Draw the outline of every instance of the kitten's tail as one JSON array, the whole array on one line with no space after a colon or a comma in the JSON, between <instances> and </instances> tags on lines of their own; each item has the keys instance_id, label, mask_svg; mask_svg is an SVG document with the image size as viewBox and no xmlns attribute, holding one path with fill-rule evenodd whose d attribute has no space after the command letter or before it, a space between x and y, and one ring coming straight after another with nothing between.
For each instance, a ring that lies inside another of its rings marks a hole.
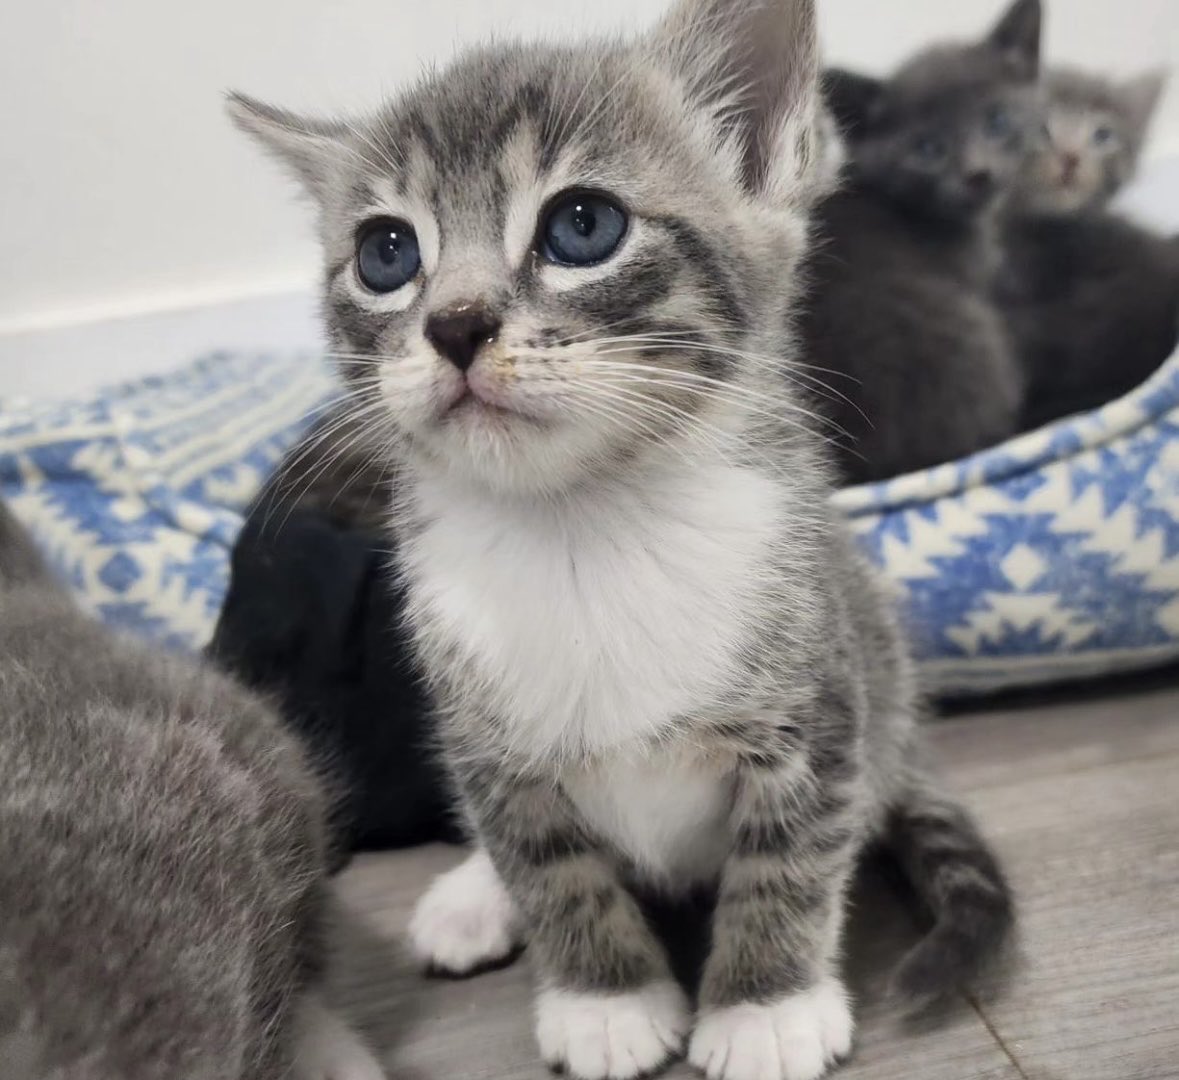
<instances>
[{"instance_id":1,"label":"kitten's tail","mask_svg":"<svg viewBox=\"0 0 1179 1080\"><path fill-rule=\"evenodd\" d=\"M1000 960L1014 928L1015 915L1013 897L999 864L964 809L930 789L920 785L911 791L908 800L892 810L887 840L911 885L934 919L932 929L903 959L894 976L895 990L919 1007L947 998L953 991L975 986Z\"/></svg>"}]
</instances>

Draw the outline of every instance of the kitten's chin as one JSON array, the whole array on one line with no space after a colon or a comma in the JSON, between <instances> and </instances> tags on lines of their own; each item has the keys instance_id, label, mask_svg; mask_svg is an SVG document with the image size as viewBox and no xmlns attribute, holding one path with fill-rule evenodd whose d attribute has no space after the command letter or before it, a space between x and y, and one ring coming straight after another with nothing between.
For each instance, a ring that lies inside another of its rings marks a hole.
<instances>
[{"instance_id":1,"label":"kitten's chin","mask_svg":"<svg viewBox=\"0 0 1179 1080\"><path fill-rule=\"evenodd\" d=\"M475 487L513 495L550 495L566 490L582 481L602 450L592 433L573 422L531 415L483 402L472 396L455 401L445 413L414 438L414 444L426 472L440 472Z\"/></svg>"}]
</instances>

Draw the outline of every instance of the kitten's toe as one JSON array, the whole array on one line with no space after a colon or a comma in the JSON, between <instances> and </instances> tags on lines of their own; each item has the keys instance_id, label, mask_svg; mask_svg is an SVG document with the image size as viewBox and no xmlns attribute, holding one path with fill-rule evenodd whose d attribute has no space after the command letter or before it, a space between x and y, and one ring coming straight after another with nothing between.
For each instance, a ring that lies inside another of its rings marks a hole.
<instances>
[{"instance_id":1,"label":"kitten's toe","mask_svg":"<svg viewBox=\"0 0 1179 1080\"><path fill-rule=\"evenodd\" d=\"M317 998L311 996L304 1002L299 1020L293 1076L297 1080L387 1080L387 1075L375 1057L358 1034L337 1013L323 1005Z\"/></svg>"},{"instance_id":2,"label":"kitten's toe","mask_svg":"<svg viewBox=\"0 0 1179 1080\"><path fill-rule=\"evenodd\" d=\"M689 1044L689 1061L713 1080L817 1080L830 1066L850 1053L853 1025L847 994L837 981L829 978L811 989L768 1004L747 1003L702 1013Z\"/></svg>"},{"instance_id":3,"label":"kitten's toe","mask_svg":"<svg viewBox=\"0 0 1179 1080\"><path fill-rule=\"evenodd\" d=\"M417 904L408 928L410 946L414 955L425 969L442 975L463 976L502 963L510 958L521 943L518 915L514 904L485 852L477 849L460 865L435 879Z\"/></svg>"},{"instance_id":4,"label":"kitten's toe","mask_svg":"<svg viewBox=\"0 0 1179 1080\"><path fill-rule=\"evenodd\" d=\"M613 994L596 994L544 988L537 997L537 1039L545 1063L579 1080L629 1080L655 1072L680 1053L689 1022L687 1000L678 985L670 981L660 981L633 992Z\"/></svg>"}]
</instances>

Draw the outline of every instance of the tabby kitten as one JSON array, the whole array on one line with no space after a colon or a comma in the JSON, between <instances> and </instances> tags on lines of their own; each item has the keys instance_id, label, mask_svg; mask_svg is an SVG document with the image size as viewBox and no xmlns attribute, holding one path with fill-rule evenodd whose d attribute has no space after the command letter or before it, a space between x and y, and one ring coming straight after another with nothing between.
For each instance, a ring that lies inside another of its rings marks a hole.
<instances>
[{"instance_id":1,"label":"tabby kitten","mask_svg":"<svg viewBox=\"0 0 1179 1080\"><path fill-rule=\"evenodd\" d=\"M933 996L972 978L1006 935L1012 907L1003 876L966 815L923 772L912 670L887 595L829 506L828 468L793 384L806 375L792 331L808 237L808 205L822 185L813 0L685 0L644 40L563 46L502 44L471 51L369 117L348 124L304 119L237 97L236 119L293 166L319 200L329 328L372 430L398 471L396 525L411 628L439 708L440 735L478 845L468 861L433 884L412 918L411 940L424 963L459 974L504 957L524 931L538 978L536 1032L544 1060L586 1080L639 1077L681 1050L714 1080L813 1080L851 1049L852 1019L838 964L847 882L860 851L874 837L892 840L934 925L899 972L902 991ZM674 895L704 885L717 895L695 1020L634 895L647 889Z\"/></svg>"},{"instance_id":2,"label":"tabby kitten","mask_svg":"<svg viewBox=\"0 0 1179 1080\"><path fill-rule=\"evenodd\" d=\"M294 744L282 734L268 706L208 670L119 641L79 612L45 572L26 534L0 503L0 934L0 1073L14 1080L379 1080L383 1072L353 1033L321 1003L325 870L322 794Z\"/></svg>"},{"instance_id":3,"label":"tabby kitten","mask_svg":"<svg viewBox=\"0 0 1179 1080\"><path fill-rule=\"evenodd\" d=\"M990 34L974 45L933 47L910 61L888 80L879 80L844 72L827 72L825 84L827 103L844 128L849 161L844 188L819 205L815 220L816 243L806 268L811 290L800 324L809 361L836 374L815 401L834 425L842 480L853 482L874 481L952 460L999 442L1015 431L1021 395L1020 374L1003 321L989 294L997 258L996 211L1015 184L1038 121L1036 84L1041 18L1039 0L1018 0Z\"/></svg>"},{"instance_id":4,"label":"tabby kitten","mask_svg":"<svg viewBox=\"0 0 1179 1080\"><path fill-rule=\"evenodd\" d=\"M1070 68L1052 70L1045 75L1044 121L1042 136L1034 153L1030 155L1012 202L1020 212L1047 213L1075 213L1104 206L1133 178L1146 138L1148 127L1166 82L1166 74L1154 70L1122 84Z\"/></svg>"}]
</instances>

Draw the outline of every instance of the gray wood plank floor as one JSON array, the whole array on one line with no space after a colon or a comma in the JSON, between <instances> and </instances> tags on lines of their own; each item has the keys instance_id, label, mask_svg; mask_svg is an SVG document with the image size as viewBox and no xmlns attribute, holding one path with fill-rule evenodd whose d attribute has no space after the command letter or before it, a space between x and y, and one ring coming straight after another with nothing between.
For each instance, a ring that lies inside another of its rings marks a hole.
<instances>
[{"instance_id":1,"label":"gray wood plank floor","mask_svg":"<svg viewBox=\"0 0 1179 1080\"><path fill-rule=\"evenodd\" d=\"M1020 901L1020 954L1003 994L988 1002L965 1002L937 1025L916 1030L900 1022L882 993L883 978L914 933L909 917L879 874L867 869L857 887L848 951L849 978L859 1001L859 1031L854 1059L837 1074L843 1080L1179 1080L1179 690L1158 690L1138 695L961 716L935 725L934 742L946 776L971 804L1004 859ZM339 996L380 1049L394 1080L534 1080L545 1076L531 1039L527 964L460 982L424 979L412 969L399 940L413 902L430 877L462 857L455 849L434 847L358 859L343 876ZM681 1064L666 1075L673 1080L693 1075Z\"/></svg>"}]
</instances>

